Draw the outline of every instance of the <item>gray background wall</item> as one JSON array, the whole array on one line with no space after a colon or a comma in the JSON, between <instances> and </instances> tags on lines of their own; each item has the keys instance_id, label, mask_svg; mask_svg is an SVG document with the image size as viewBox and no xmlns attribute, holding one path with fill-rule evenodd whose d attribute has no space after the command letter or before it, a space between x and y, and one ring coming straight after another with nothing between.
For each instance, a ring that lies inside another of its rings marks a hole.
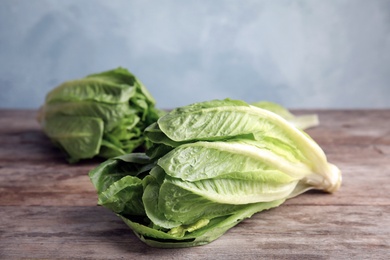
<instances>
[{"instance_id":1,"label":"gray background wall","mask_svg":"<svg viewBox=\"0 0 390 260\"><path fill-rule=\"evenodd\" d=\"M268 100L280 103L290 108L390 108L390 0L342 0L280 1L238 0L157 0L153 1L117 0L60 0L0 0L0 108L37 108L43 103L45 94L63 81L122 66L127 68L140 78L156 99L158 108L171 108L199 101L228 97L247 101Z\"/></svg>"}]
</instances>

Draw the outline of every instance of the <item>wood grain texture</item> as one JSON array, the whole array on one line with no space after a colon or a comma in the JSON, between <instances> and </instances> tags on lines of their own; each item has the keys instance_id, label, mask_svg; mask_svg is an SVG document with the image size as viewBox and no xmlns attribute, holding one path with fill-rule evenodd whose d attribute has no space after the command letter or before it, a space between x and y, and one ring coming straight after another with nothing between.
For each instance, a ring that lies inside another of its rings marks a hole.
<instances>
[{"instance_id":1,"label":"wood grain texture","mask_svg":"<svg viewBox=\"0 0 390 260\"><path fill-rule=\"evenodd\" d=\"M334 194L312 191L290 200L278 208L259 213L239 224L213 243L199 247L180 249L158 249L149 247L140 242L121 220L111 212L96 205L97 197L94 189L87 176L89 170L99 164L100 160L90 160L72 165L68 164L59 150L54 147L42 132L35 118L36 111L22 110L0 110L0 259L388 259L390 255L390 196L387 192L390 186L390 110L331 110L293 111L299 113L318 113L321 126L308 130L309 134L318 142L328 156L329 161L339 166L343 173L343 183L341 189Z\"/></svg>"}]
</instances>

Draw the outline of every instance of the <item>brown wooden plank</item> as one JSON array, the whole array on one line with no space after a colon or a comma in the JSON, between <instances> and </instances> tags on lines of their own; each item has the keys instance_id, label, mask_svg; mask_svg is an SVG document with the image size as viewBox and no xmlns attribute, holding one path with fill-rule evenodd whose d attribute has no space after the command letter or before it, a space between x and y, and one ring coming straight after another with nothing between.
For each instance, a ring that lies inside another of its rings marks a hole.
<instances>
[{"instance_id":1,"label":"brown wooden plank","mask_svg":"<svg viewBox=\"0 0 390 260\"><path fill-rule=\"evenodd\" d=\"M55 148L41 131L35 120L33 111L8 111L8 114L0 111L0 123L8 127L0 129L1 136L0 141L0 190L4 193L0 198L0 205L94 205L96 201L95 192L87 176L88 172L99 164L102 160L90 160L75 164L68 164L61 153ZM388 205L388 199L381 196L382 192L388 184L390 154L386 152L389 148L387 130L385 126L381 126L382 131L374 131L368 130L360 135L365 134L366 138L355 137L356 141L338 144L322 136L330 136L329 132L336 131L329 127L329 117L341 117L340 112L334 111L327 112L320 111L319 116L323 122L321 126L309 130L312 136L320 141L331 162L339 166L343 173L343 184L341 190L335 194L331 195L320 193L310 193L310 195L302 195L288 203L311 204L349 204L354 203L364 205L375 203L381 205ZM372 128L377 124L383 124L389 113L379 113L383 116L371 116L363 120L358 112L348 111L346 116L349 121L347 130L351 128ZM381 146L381 151L375 146L366 140L371 139ZM343 126L338 120L334 127Z\"/></svg>"},{"instance_id":2,"label":"brown wooden plank","mask_svg":"<svg viewBox=\"0 0 390 260\"><path fill-rule=\"evenodd\" d=\"M69 206L74 205L81 206L96 205L96 192L88 177L88 171L97 165L93 164L69 165L63 163L59 164L40 165L38 164L26 165L2 164L0 171L0 190L2 194L0 197L0 205L46 205ZM291 200L287 203L298 204L330 204L334 205L339 204L371 205L375 204L380 205L390 205L389 198L383 195L383 191L389 187L390 166L383 161L382 163L372 163L366 162L363 164L349 164L344 162L336 163L343 172L343 183L341 189L333 194L329 194L321 192L309 192Z\"/></svg>"},{"instance_id":3,"label":"brown wooden plank","mask_svg":"<svg viewBox=\"0 0 390 260\"><path fill-rule=\"evenodd\" d=\"M0 110L0 259L44 258L49 259L147 259L262 259L386 259L390 252L389 244L390 230L390 197L387 193L390 181L390 110L296 110L297 114L318 113L321 125L307 131L317 141L327 154L329 161L339 166L343 173L343 183L341 189L333 195L320 192L308 192L288 201L279 208L258 214L234 228L212 244L200 247L175 250L164 250L151 248L141 243L113 213L96 205L97 196L87 176L88 171L99 164L101 160L90 160L72 165L68 164L59 150L54 147L43 133L35 119L36 111L22 110Z\"/></svg>"},{"instance_id":4,"label":"brown wooden plank","mask_svg":"<svg viewBox=\"0 0 390 260\"><path fill-rule=\"evenodd\" d=\"M0 196L0 205L58 205L56 206L67 205L69 206L74 205L96 205L96 192L88 177L88 173L96 164L69 165L65 163L53 164L24 164L20 165L14 164L3 164L0 173L0 189L2 192L2 196Z\"/></svg>"},{"instance_id":5,"label":"brown wooden plank","mask_svg":"<svg viewBox=\"0 0 390 260\"><path fill-rule=\"evenodd\" d=\"M4 206L0 207L2 218L0 226L2 240L0 246L0 259L7 259L18 258L23 255L33 258L43 258L47 259L62 258L117 259L223 259L257 259L261 258L274 259L308 258L313 259L336 259L356 257L360 259L367 257L371 259L380 259L390 252L390 233L388 227L390 223L390 206L313 206L283 205L278 208L259 213L237 225L217 240L208 245L193 248L179 249L160 249L152 248L140 242L121 220L104 208L98 207L46 207L38 206L22 207Z\"/></svg>"}]
</instances>

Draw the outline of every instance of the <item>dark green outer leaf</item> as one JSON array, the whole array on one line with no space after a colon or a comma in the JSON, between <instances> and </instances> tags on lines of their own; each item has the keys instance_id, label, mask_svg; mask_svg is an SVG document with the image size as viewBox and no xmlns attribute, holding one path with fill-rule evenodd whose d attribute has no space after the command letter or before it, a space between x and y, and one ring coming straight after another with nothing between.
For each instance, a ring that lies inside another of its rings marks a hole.
<instances>
[{"instance_id":1,"label":"dark green outer leaf","mask_svg":"<svg viewBox=\"0 0 390 260\"><path fill-rule=\"evenodd\" d=\"M110 185L107 189L99 194L98 204L103 206L117 213L128 215L136 215L145 216L145 212L144 207L142 201L143 187L141 179L129 175L124 177Z\"/></svg>"},{"instance_id":2,"label":"dark green outer leaf","mask_svg":"<svg viewBox=\"0 0 390 260\"><path fill-rule=\"evenodd\" d=\"M137 177L145 172L148 172L152 167L149 158L143 154L133 153L113 158L108 160L98 166L89 172L89 176L97 191L100 193L106 190L111 185L115 182L128 175Z\"/></svg>"},{"instance_id":3,"label":"dark green outer leaf","mask_svg":"<svg viewBox=\"0 0 390 260\"><path fill-rule=\"evenodd\" d=\"M178 248L196 246L204 245L209 243L220 237L222 235L228 230L239 223L243 220L252 216L254 214L278 206L284 202L283 200L264 203L259 203L248 205L248 207L241 210L232 215L222 217L213 219L204 227L193 232L187 233L182 237L176 237L165 232L148 227L124 216L119 215L123 220L135 233L142 241L151 246L163 248Z\"/></svg>"},{"instance_id":4,"label":"dark green outer leaf","mask_svg":"<svg viewBox=\"0 0 390 260\"><path fill-rule=\"evenodd\" d=\"M154 99L150 93L138 78L136 77L126 69L124 68L119 67L119 68L103 72L96 74L92 74L87 77L90 78L97 78L105 80L119 84L124 84L132 86L134 86L137 88L137 92L142 94L144 96L145 100L148 104L152 105L156 104Z\"/></svg>"},{"instance_id":5,"label":"dark green outer leaf","mask_svg":"<svg viewBox=\"0 0 390 260\"><path fill-rule=\"evenodd\" d=\"M102 119L91 117L56 116L58 117L53 117L46 120L43 126L44 131L53 142L58 145L68 153L70 162L75 162L81 159L91 158L97 154L99 150L103 133L103 123Z\"/></svg>"},{"instance_id":6,"label":"dark green outer leaf","mask_svg":"<svg viewBox=\"0 0 390 260\"><path fill-rule=\"evenodd\" d=\"M69 81L65 82L48 93L46 97L46 104L50 104L57 103L73 101L94 101L102 103L112 104L123 103L128 102L129 99L136 94L136 90L135 86L129 85L124 83L120 84L113 83L102 79L96 78L85 78L77 80Z\"/></svg>"},{"instance_id":7,"label":"dark green outer leaf","mask_svg":"<svg viewBox=\"0 0 390 260\"><path fill-rule=\"evenodd\" d=\"M58 103L53 104L49 104L44 107L44 112L46 120L53 117L62 116L66 116L93 117L100 118L103 120L105 127L104 131L107 132L114 128L120 121L125 116L133 113L129 106L125 103L111 104L107 104L99 103L92 101L74 101L70 102Z\"/></svg>"}]
</instances>

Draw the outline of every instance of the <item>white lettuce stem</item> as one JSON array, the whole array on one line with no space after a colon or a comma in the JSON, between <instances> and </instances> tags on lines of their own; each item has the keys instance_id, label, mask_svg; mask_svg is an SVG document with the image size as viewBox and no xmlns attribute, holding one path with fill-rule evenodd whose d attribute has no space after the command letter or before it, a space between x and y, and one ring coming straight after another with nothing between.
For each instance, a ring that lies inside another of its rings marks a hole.
<instances>
[{"instance_id":1,"label":"white lettuce stem","mask_svg":"<svg viewBox=\"0 0 390 260\"><path fill-rule=\"evenodd\" d=\"M320 176L313 177L317 174L312 175L306 180L312 182L314 186L324 190L328 192L333 192L337 190L340 186L341 182L341 171L334 165L327 162L326 155L316 142L311 139L303 132L297 128L293 127L290 123L278 115L263 109L252 106L252 108L265 116L274 123L280 127L285 130L286 134L292 139L297 146L303 153L311 162L313 167L313 171Z\"/></svg>"},{"instance_id":2,"label":"white lettuce stem","mask_svg":"<svg viewBox=\"0 0 390 260\"><path fill-rule=\"evenodd\" d=\"M322 190L326 192L332 193L338 190L341 184L341 173L339 169L334 165L332 164L328 164L326 168L326 174L321 174L315 173L308 175L301 180L301 183L310 186L310 188L306 186L306 189L298 193L301 193L306 190L311 189L315 189Z\"/></svg>"}]
</instances>

